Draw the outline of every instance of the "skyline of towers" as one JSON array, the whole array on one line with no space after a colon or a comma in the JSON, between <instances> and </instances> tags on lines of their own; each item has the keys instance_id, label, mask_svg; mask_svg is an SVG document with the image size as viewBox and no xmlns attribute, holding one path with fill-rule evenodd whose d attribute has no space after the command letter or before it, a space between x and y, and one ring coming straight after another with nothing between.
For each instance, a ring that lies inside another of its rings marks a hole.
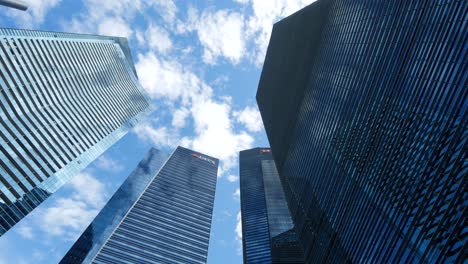
<instances>
[{"instance_id":1,"label":"skyline of towers","mask_svg":"<svg viewBox=\"0 0 468 264\"><path fill-rule=\"evenodd\" d=\"M285 197L274 162L270 148L254 148L253 149L243 150L239 152L240 190L242 229L243 257L246 264L253 263L294 263L298 264L304 262L302 249L297 237Z\"/></svg>"},{"instance_id":2,"label":"skyline of towers","mask_svg":"<svg viewBox=\"0 0 468 264\"><path fill-rule=\"evenodd\" d=\"M0 236L4 233L123 136L138 120L139 115L149 108L148 98L139 84L126 38L54 32L7 29L0 28Z\"/></svg>"},{"instance_id":3,"label":"skyline of towers","mask_svg":"<svg viewBox=\"0 0 468 264\"><path fill-rule=\"evenodd\" d=\"M419 263L463 263L466 259L466 248L468 244L466 211L468 116L466 21L467 2L393 1L323 1L319 0L274 25L257 93L257 101L295 226L302 243L308 263L342 263L349 262L394 263L404 262Z\"/></svg>"},{"instance_id":4,"label":"skyline of towers","mask_svg":"<svg viewBox=\"0 0 468 264\"><path fill-rule=\"evenodd\" d=\"M218 160L203 154L179 146L170 156L152 148L134 171L130 175L67 253L61 263L126 263L206 263L208 248L217 177Z\"/></svg>"},{"instance_id":5,"label":"skyline of towers","mask_svg":"<svg viewBox=\"0 0 468 264\"><path fill-rule=\"evenodd\" d=\"M324 262L462 262L466 257L466 217L467 131L466 18L467 4L462 1L440 2L416 1L367 1L353 2L329 0L312 5L314 12L307 8L277 24L271 39L279 45L270 45L260 87L257 97L289 205L309 261ZM66 79L57 80L55 72L68 68L41 66L41 62L54 60L53 55L59 54L55 62L62 62L61 47L79 46L66 43L19 41L7 37L0 51L11 65L3 64L5 85L17 81L24 85L3 91L5 105L11 104L11 112L20 111L27 113L25 118L18 117L18 125L6 124L12 128L3 138L4 146L20 137L18 146L27 145L22 153L4 151L2 172L12 174L4 179L1 199L10 205L0 204L4 219L11 221L25 214L50 194L53 188L34 187L34 178L14 178L24 175L58 164L80 146L70 142L71 150L61 144L67 137L60 128L75 129L78 136L91 123L101 124L102 120L87 115L88 107L76 108L72 89L57 90L58 95L70 96L69 105L78 109L83 118L68 118L74 122L83 122L84 126L48 121L42 117L61 117L67 110L45 108L44 112L27 117L28 103L40 103L40 89L27 89L28 84L54 88L54 84L74 81ZM21 83L21 77L15 79L10 70L16 70L28 79L25 69L38 68L44 73L36 73L31 77L47 77L40 83ZM51 155L51 162L44 160L43 164L26 166L14 163L22 160L20 155L27 155L26 159ZM24 127L35 141L23 140L20 130ZM92 226L83 236L91 239L97 235ZM39 147L50 139L54 145L42 152ZM22 53L30 44L38 53ZM39 57L38 63L28 63L24 58ZM137 26L138 42L145 38ZM20 190L29 190L25 198L21 197ZM90 79L105 85L100 77ZM37 124L45 124L45 128L36 130ZM88 60L84 58L82 67L87 68ZM197 132L204 129L194 123ZM269 235L273 233L271 224L268 229ZM58 99L57 104L68 104ZM108 107L112 115L114 107ZM31 98L22 99L25 94Z\"/></svg>"}]
</instances>

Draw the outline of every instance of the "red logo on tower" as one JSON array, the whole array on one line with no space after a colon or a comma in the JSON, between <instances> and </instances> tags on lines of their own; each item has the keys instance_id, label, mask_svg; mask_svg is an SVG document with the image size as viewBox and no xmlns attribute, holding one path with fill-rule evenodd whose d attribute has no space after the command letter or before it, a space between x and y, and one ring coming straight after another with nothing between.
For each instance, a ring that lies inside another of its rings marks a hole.
<instances>
[{"instance_id":1,"label":"red logo on tower","mask_svg":"<svg viewBox=\"0 0 468 264\"><path fill-rule=\"evenodd\" d=\"M196 153L192 153L192 156L196 158L198 158L202 160L206 161L214 165L215 165L215 161L213 160L208 158Z\"/></svg>"}]
</instances>

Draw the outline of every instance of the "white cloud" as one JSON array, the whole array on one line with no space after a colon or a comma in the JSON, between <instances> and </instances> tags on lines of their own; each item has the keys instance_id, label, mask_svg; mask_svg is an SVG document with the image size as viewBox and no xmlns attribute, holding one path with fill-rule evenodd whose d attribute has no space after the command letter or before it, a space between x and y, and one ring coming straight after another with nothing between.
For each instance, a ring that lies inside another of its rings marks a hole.
<instances>
[{"instance_id":1,"label":"white cloud","mask_svg":"<svg viewBox=\"0 0 468 264\"><path fill-rule=\"evenodd\" d=\"M176 14L178 10L177 8L174 0L149 0L151 1L147 1L147 3L153 5L154 9L159 13L165 22L171 25L174 24L176 18Z\"/></svg>"},{"instance_id":2,"label":"white cloud","mask_svg":"<svg viewBox=\"0 0 468 264\"><path fill-rule=\"evenodd\" d=\"M190 113L188 109L186 108L182 108L174 111L173 115L172 124L173 127L180 128L184 127L186 124L186 120Z\"/></svg>"},{"instance_id":3,"label":"white cloud","mask_svg":"<svg viewBox=\"0 0 468 264\"><path fill-rule=\"evenodd\" d=\"M36 217L36 221L41 230L52 236L59 236L66 240L74 240L91 221L97 214L105 202L106 193L104 184L89 174L81 173L73 178L64 188L71 188L72 194L67 198L60 198L55 200L53 204L46 208L37 208Z\"/></svg>"},{"instance_id":4,"label":"white cloud","mask_svg":"<svg viewBox=\"0 0 468 264\"><path fill-rule=\"evenodd\" d=\"M150 52L145 54L138 54L136 66L140 82L144 88L153 99L165 98L171 101L182 100L182 104L186 105L189 104L192 98L203 96L210 97L212 92L211 88L207 87L197 76L183 67L179 62L166 60L157 57L153 52Z\"/></svg>"},{"instance_id":5,"label":"white cloud","mask_svg":"<svg viewBox=\"0 0 468 264\"><path fill-rule=\"evenodd\" d=\"M165 127L154 128L153 126L148 123L141 123L134 128L134 133L136 133L140 139L150 142L158 147L175 147L178 140L176 134L172 133Z\"/></svg>"},{"instance_id":6,"label":"white cloud","mask_svg":"<svg viewBox=\"0 0 468 264\"><path fill-rule=\"evenodd\" d=\"M239 180L239 176L235 175L231 175L233 174L229 175L228 176L227 178L229 182L235 182Z\"/></svg>"},{"instance_id":7,"label":"white cloud","mask_svg":"<svg viewBox=\"0 0 468 264\"><path fill-rule=\"evenodd\" d=\"M263 63L270 38L272 28L274 23L287 16L290 15L313 2L315 0L276 0L272 1L258 0L233 0L236 2L252 10L250 15L240 13L227 10L214 10L210 8L200 11L192 7L188 8L188 19L183 22L179 21L176 30L181 33L192 32L196 32L199 40L204 49L203 56L203 61L208 64L216 64L219 57L223 57L233 64L239 63L242 59L246 58L258 65Z\"/></svg>"},{"instance_id":8,"label":"white cloud","mask_svg":"<svg viewBox=\"0 0 468 264\"><path fill-rule=\"evenodd\" d=\"M108 156L102 155L96 160L94 164L99 168L107 171L114 172L118 172L122 170L124 168L122 164L121 164L117 161L107 157Z\"/></svg>"},{"instance_id":9,"label":"white cloud","mask_svg":"<svg viewBox=\"0 0 468 264\"><path fill-rule=\"evenodd\" d=\"M247 19L247 31L254 41L253 48L254 46L254 52L253 57L255 62L259 65L263 63L270 38L273 24L283 18L297 11L311 3L315 0L277 0L273 1L255 0L247 0L249 1L253 10L253 15ZM245 3L248 1L239 1Z\"/></svg>"},{"instance_id":10,"label":"white cloud","mask_svg":"<svg viewBox=\"0 0 468 264\"><path fill-rule=\"evenodd\" d=\"M72 18L70 22L66 22L62 25L64 30L81 33L86 33L125 37L129 37L134 33L130 25L132 20L142 7L142 3L138 0L122 0L118 1L110 0L86 0L84 3L86 11Z\"/></svg>"},{"instance_id":11,"label":"white cloud","mask_svg":"<svg viewBox=\"0 0 468 264\"><path fill-rule=\"evenodd\" d=\"M237 200L241 199L240 198L240 190L238 187L233 194L233 197Z\"/></svg>"},{"instance_id":12,"label":"white cloud","mask_svg":"<svg viewBox=\"0 0 468 264\"><path fill-rule=\"evenodd\" d=\"M247 129L248 131L253 132L259 132L263 129L263 125L260 113L257 107L255 106L251 107L249 106L238 112L234 112L234 116L236 117L238 122L243 124Z\"/></svg>"},{"instance_id":13,"label":"white cloud","mask_svg":"<svg viewBox=\"0 0 468 264\"><path fill-rule=\"evenodd\" d=\"M185 25L179 25L179 32L190 32L195 31L204 49L203 58L204 63L215 64L218 57L222 56L226 58L231 62L235 64L239 63L244 55L246 49L245 45L244 18L240 13L232 12L225 10L220 10L213 12L206 10L200 14L193 8L189 8L189 18Z\"/></svg>"},{"instance_id":14,"label":"white cloud","mask_svg":"<svg viewBox=\"0 0 468 264\"><path fill-rule=\"evenodd\" d=\"M235 239L236 240L238 244L237 253L238 255L242 255L242 225L241 216L241 212L239 211L236 218L237 221L235 231L236 236Z\"/></svg>"},{"instance_id":15,"label":"white cloud","mask_svg":"<svg viewBox=\"0 0 468 264\"><path fill-rule=\"evenodd\" d=\"M219 175L223 175L227 171L236 166L238 153L241 150L250 148L254 141L253 137L244 131L237 132L233 130L232 120L230 115L231 111L230 105L225 102L216 102L212 100L195 102L191 109L192 115L195 125L195 129L196 135L191 144L192 148L206 154L219 158L222 162L219 169Z\"/></svg>"},{"instance_id":16,"label":"white cloud","mask_svg":"<svg viewBox=\"0 0 468 264\"><path fill-rule=\"evenodd\" d=\"M105 202L105 198L104 194L105 192L105 188L104 184L92 176L86 173L82 173L77 175L70 180L71 187L74 189L73 198L77 200L81 200L92 206L96 208L103 206Z\"/></svg>"},{"instance_id":17,"label":"white cloud","mask_svg":"<svg viewBox=\"0 0 468 264\"><path fill-rule=\"evenodd\" d=\"M235 0L233 1L241 4L246 4L250 1L248 0Z\"/></svg>"},{"instance_id":18,"label":"white cloud","mask_svg":"<svg viewBox=\"0 0 468 264\"><path fill-rule=\"evenodd\" d=\"M9 8L6 13L9 16L15 19L17 24L24 28L34 28L42 24L45 18L49 11L60 4L61 0L22 0L27 4L29 8L26 12Z\"/></svg>"},{"instance_id":19,"label":"white cloud","mask_svg":"<svg viewBox=\"0 0 468 264\"><path fill-rule=\"evenodd\" d=\"M162 54L166 54L168 52L173 48L173 44L168 32L162 27L158 26L154 24L150 24L144 33L137 30L135 34L138 44L143 47L148 46L149 48Z\"/></svg>"},{"instance_id":20,"label":"white cloud","mask_svg":"<svg viewBox=\"0 0 468 264\"><path fill-rule=\"evenodd\" d=\"M85 202L68 198L61 198L56 201L54 205L42 211L40 215L41 224L41 228L50 235L57 236L62 236L66 239L71 239L76 236L77 232L81 231L84 227L88 225L98 212L98 209L91 209Z\"/></svg>"},{"instance_id":21,"label":"white cloud","mask_svg":"<svg viewBox=\"0 0 468 264\"><path fill-rule=\"evenodd\" d=\"M150 124L143 124L134 129L141 139L153 142L157 145L173 146L177 143L181 145L220 159L221 163L218 175L222 175L237 164L237 157L240 150L247 149L252 146L254 138L245 131L235 131L230 97L214 98L212 88L186 67L177 62L159 58L152 52L144 54L139 54L136 68L142 85L154 100L162 99L164 104L180 104L181 108L173 112L172 129L164 127L155 128ZM193 136L178 138L178 129L185 126L189 117L193 125Z\"/></svg>"},{"instance_id":22,"label":"white cloud","mask_svg":"<svg viewBox=\"0 0 468 264\"><path fill-rule=\"evenodd\" d=\"M33 239L34 237L33 229L29 226L24 224L22 225L20 224L16 230L17 233L22 237L26 239Z\"/></svg>"},{"instance_id":23,"label":"white cloud","mask_svg":"<svg viewBox=\"0 0 468 264\"><path fill-rule=\"evenodd\" d=\"M125 37L127 38L131 36L132 32L129 25L128 24L125 20L120 17L107 17L103 19L98 23L98 34L103 35L112 36Z\"/></svg>"}]
</instances>

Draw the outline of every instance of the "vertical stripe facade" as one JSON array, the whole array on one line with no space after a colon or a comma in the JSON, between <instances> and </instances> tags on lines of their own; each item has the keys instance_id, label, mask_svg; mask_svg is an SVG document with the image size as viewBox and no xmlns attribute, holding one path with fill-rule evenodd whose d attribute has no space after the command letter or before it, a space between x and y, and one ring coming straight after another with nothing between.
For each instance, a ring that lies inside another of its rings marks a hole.
<instances>
[{"instance_id":1,"label":"vertical stripe facade","mask_svg":"<svg viewBox=\"0 0 468 264\"><path fill-rule=\"evenodd\" d=\"M136 168L124 182L107 203L67 253L60 262L60 264L77 263L90 263L93 258L109 238L125 216L132 207L155 176L166 162L168 155L158 150L153 148L146 155Z\"/></svg>"},{"instance_id":2,"label":"vertical stripe facade","mask_svg":"<svg viewBox=\"0 0 468 264\"><path fill-rule=\"evenodd\" d=\"M162 156L152 149L147 157L127 180L117 192L62 260L62 264L82 262L84 252L85 257L83 263L192 263L206 263L207 257L217 177L218 160L200 153L180 147L178 147L161 166ZM134 188L129 192L129 186L143 179L147 181L149 176L149 181L145 188ZM130 209L128 204L133 201Z\"/></svg>"},{"instance_id":3,"label":"vertical stripe facade","mask_svg":"<svg viewBox=\"0 0 468 264\"><path fill-rule=\"evenodd\" d=\"M257 99L293 218L309 263L342 263L346 262L387 263L463 263L466 259L468 240L467 225L468 119L468 44L467 25L468 1L424 1L420 0L398 1L350 1L332 0L316 2L275 25L257 93Z\"/></svg>"},{"instance_id":4,"label":"vertical stripe facade","mask_svg":"<svg viewBox=\"0 0 468 264\"><path fill-rule=\"evenodd\" d=\"M128 45L125 39L87 35L9 29L0 29L0 235L4 233L119 139L137 122L139 114L148 109L149 105L147 97L138 83Z\"/></svg>"},{"instance_id":5,"label":"vertical stripe facade","mask_svg":"<svg viewBox=\"0 0 468 264\"><path fill-rule=\"evenodd\" d=\"M303 263L303 254L286 201L285 196L273 158L270 148L255 148L254 149L244 150L240 152L240 192L242 225L243 253L244 263Z\"/></svg>"}]
</instances>

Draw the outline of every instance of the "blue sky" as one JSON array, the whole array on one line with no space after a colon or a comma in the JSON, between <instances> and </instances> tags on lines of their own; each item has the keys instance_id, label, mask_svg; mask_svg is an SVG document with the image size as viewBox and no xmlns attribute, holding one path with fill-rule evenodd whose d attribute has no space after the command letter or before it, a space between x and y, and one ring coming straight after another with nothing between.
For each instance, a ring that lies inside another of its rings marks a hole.
<instances>
[{"instance_id":1,"label":"blue sky","mask_svg":"<svg viewBox=\"0 0 468 264\"><path fill-rule=\"evenodd\" d=\"M151 97L154 111L130 133L111 148L6 234L0 238L0 264L23 263L57 263L148 150L152 146L170 152L179 144L221 159L219 171L208 263L241 263L238 166L238 151L268 144L255 100L255 95L263 61L273 23L309 4L312 0L243 0L221 1L133 0L26 0L30 5L28 13L0 7L0 27L7 27L123 36L128 38L141 84Z\"/></svg>"}]
</instances>

